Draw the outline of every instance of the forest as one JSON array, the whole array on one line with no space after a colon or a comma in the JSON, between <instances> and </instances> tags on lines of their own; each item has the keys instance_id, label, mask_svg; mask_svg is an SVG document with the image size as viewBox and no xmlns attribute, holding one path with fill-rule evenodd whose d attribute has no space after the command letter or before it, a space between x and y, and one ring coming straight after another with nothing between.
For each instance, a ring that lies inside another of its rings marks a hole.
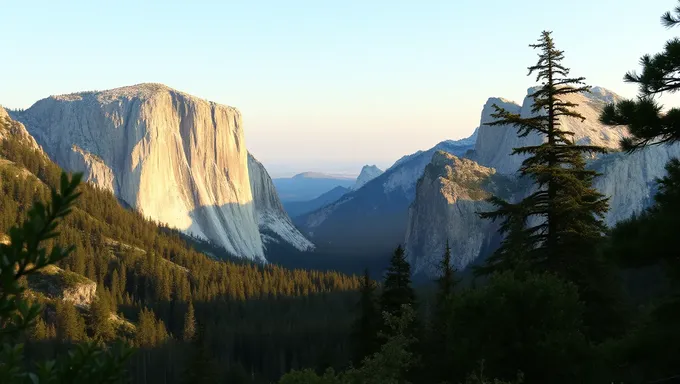
<instances>
[{"instance_id":1,"label":"forest","mask_svg":"<svg viewBox=\"0 0 680 384\"><path fill-rule=\"evenodd\" d=\"M11 136L1 142L0 155L11 163L0 166L0 232L9 236L0 246L0 379L4 382L61 382L354 384L363 383L479 384L484 383L680 383L680 255L676 238L680 224L680 159L666 165L667 174L658 180L653 204L645 211L609 229L602 220L609 200L592 186L598 174L586 168L586 155L605 153L604 148L575 143L559 119L582 119L577 105L563 100L565 95L589 91L584 78L571 76L549 31L544 31L533 47L539 60L528 69L540 84L533 96L535 117L519 116L496 106L492 125L513 125L521 136L537 133L545 138L544 144L515 148L514 153L528 156L518 172L536 185L534 192L515 203L491 196L492 209L478 215L497 222L504 237L500 247L473 271L475 278L470 284L461 282L463 271L454 270L449 246L441 258L439 277L429 285L414 285L404 248L397 246L381 281L374 281L368 271L361 277L338 273L286 269L272 264L263 266L208 256L211 245L185 237L121 206L113 195L80 181L81 175L66 175L40 152ZM625 81L639 85L639 98L607 105L599 119L608 126L627 126L631 135L620 144L629 153L653 146L680 142L680 108L663 109L655 96L680 90L680 39L673 39L658 54L642 57L642 72L625 74ZM41 293L46 271L55 266L63 270L61 284L73 287L96 283L96 297L87 305L79 305ZM665 27L680 25L680 7L662 16Z\"/></svg>"}]
</instances>

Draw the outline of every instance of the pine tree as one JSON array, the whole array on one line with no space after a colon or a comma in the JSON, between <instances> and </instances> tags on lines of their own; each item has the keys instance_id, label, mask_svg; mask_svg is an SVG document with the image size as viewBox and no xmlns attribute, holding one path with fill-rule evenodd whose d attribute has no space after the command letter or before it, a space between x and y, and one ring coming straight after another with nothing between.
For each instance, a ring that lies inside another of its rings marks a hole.
<instances>
[{"instance_id":1,"label":"pine tree","mask_svg":"<svg viewBox=\"0 0 680 384\"><path fill-rule=\"evenodd\" d=\"M599 174L585 168L584 154L605 153L605 148L587 145L576 145L572 139L573 133L562 128L560 119L569 118L586 119L574 109L578 105L563 98L568 95L588 92L590 87L583 85L584 78L569 78L569 70L561 64L564 56L562 51L556 49L550 32L544 30L538 44L529 45L540 50L538 62L529 68L529 75L537 72L537 81L542 81L542 85L529 96L534 100L532 110L535 116L525 117L511 113L495 105L494 121L488 126L511 125L517 128L520 138L534 133L543 136L546 141L541 145L513 148L513 154L528 155L520 168L520 176L532 178L537 188L535 192L518 203L513 204L493 196L489 201L497 207L496 211L481 213L481 217L501 221L501 231L507 235L499 250L488 259L486 267L477 271L482 274L525 266L530 269L551 271L573 281L580 281L590 264L595 246L602 238L605 227L601 217L608 209L608 200L592 187L593 179Z\"/></svg>"},{"instance_id":2,"label":"pine tree","mask_svg":"<svg viewBox=\"0 0 680 384\"><path fill-rule=\"evenodd\" d=\"M675 38L667 42L663 52L653 55L644 55L640 60L642 67L642 73L629 72L624 77L624 81L639 84L639 92L637 100L625 100L605 107L599 120L604 124L615 126L627 126L631 136L622 140L622 148L631 152L649 145L675 142L680 141L680 108L672 108L664 113L661 107L654 97L667 92L673 93L680 90L680 75L678 71L680 64L680 39ZM672 12L668 12L661 17L662 24L669 28L680 24L680 6Z\"/></svg>"},{"instance_id":3,"label":"pine tree","mask_svg":"<svg viewBox=\"0 0 680 384\"><path fill-rule=\"evenodd\" d=\"M360 312L353 325L352 330L352 343L353 349L352 360L356 366L366 357L376 352L380 346L380 342L378 338L378 333L381 321L380 312L377 305L375 296L376 284L370 277L368 269L366 269L360 287L360 299L358 304Z\"/></svg>"},{"instance_id":4,"label":"pine tree","mask_svg":"<svg viewBox=\"0 0 680 384\"><path fill-rule=\"evenodd\" d=\"M450 298L455 287L459 282L455 275L457 271L452 265L451 250L448 239L443 257L439 263L440 277L436 279L437 285L437 293L435 305L435 314L444 310L446 303Z\"/></svg>"},{"instance_id":5,"label":"pine tree","mask_svg":"<svg viewBox=\"0 0 680 384\"><path fill-rule=\"evenodd\" d=\"M436 279L437 289L434 308L432 312L432 317L428 338L428 342L423 345L423 353L429 355L427 359L427 365L424 374L428 376L432 382L441 382L446 380L449 376L448 371L451 364L447 348L452 344L453 340L449 337L448 324L451 315L453 290L459 282L455 275L457 271L452 265L451 256L451 250L448 239L443 257L439 263L440 277Z\"/></svg>"},{"instance_id":6,"label":"pine tree","mask_svg":"<svg viewBox=\"0 0 680 384\"><path fill-rule=\"evenodd\" d=\"M152 347L156 345L158 340L157 335L156 318L154 312L146 308L142 308L139 314L139 320L136 329L135 340L137 345L144 347Z\"/></svg>"},{"instance_id":7,"label":"pine tree","mask_svg":"<svg viewBox=\"0 0 680 384\"><path fill-rule=\"evenodd\" d=\"M32 329L31 335L31 339L38 341L47 340L49 337L49 332L48 327L42 317L38 317Z\"/></svg>"},{"instance_id":8,"label":"pine tree","mask_svg":"<svg viewBox=\"0 0 680 384\"><path fill-rule=\"evenodd\" d=\"M403 247L400 244L396 249L390 261L390 265L387 270L380 300L381 311L386 312L397 317L401 316L402 305L415 306L415 293L411 285L411 274L410 265L407 261Z\"/></svg>"},{"instance_id":9,"label":"pine tree","mask_svg":"<svg viewBox=\"0 0 680 384\"><path fill-rule=\"evenodd\" d=\"M184 324L182 337L185 342L190 342L194 339L196 331L196 322L195 318L194 309L192 302L189 302L188 309L184 319Z\"/></svg>"},{"instance_id":10,"label":"pine tree","mask_svg":"<svg viewBox=\"0 0 680 384\"><path fill-rule=\"evenodd\" d=\"M205 333L202 329L197 332L191 346L191 351L188 355L188 361L182 375L182 383L190 384L197 383L202 383L207 384L219 382L219 375L217 363L211 353Z\"/></svg>"},{"instance_id":11,"label":"pine tree","mask_svg":"<svg viewBox=\"0 0 680 384\"><path fill-rule=\"evenodd\" d=\"M95 339L110 340L115 336L114 329L109 317L111 313L109 303L105 294L102 293L100 288L98 291L99 295L98 296L91 305L90 310L90 317L91 327Z\"/></svg>"},{"instance_id":12,"label":"pine tree","mask_svg":"<svg viewBox=\"0 0 680 384\"><path fill-rule=\"evenodd\" d=\"M62 301L58 301L56 305L56 323L57 335L60 340L67 341L80 341L85 340L86 336L84 320L72 302Z\"/></svg>"}]
</instances>

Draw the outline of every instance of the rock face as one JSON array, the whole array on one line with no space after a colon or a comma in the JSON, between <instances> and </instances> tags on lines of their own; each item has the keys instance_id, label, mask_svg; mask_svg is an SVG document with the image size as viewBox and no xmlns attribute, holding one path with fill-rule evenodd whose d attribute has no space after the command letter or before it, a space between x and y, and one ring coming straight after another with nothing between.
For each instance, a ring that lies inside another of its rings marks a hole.
<instances>
[{"instance_id":1,"label":"rock face","mask_svg":"<svg viewBox=\"0 0 680 384\"><path fill-rule=\"evenodd\" d=\"M491 192L510 201L516 201L530 193L530 184L518 182L513 175L522 160L519 156L508 156L511 147L541 143L530 138L518 139L514 127L481 127L475 146L475 152L470 156L481 164L493 164L503 171L493 174L493 170L483 167L490 174L485 183L463 183L468 188L461 188L462 175L482 175L474 170L481 166L468 160L460 160L444 154L436 154L418 183L415 200L410 209L408 229L405 236L406 249L416 272L432 277L439 273L434 268L442 257L447 238L451 245L454 264L459 270L464 268L492 251L499 237L496 226L489 221L479 218L475 212L488 209L487 203L474 198ZM656 191L656 179L665 174L665 165L672 157L680 157L680 144L648 147L632 154L620 153L611 153L589 161L588 167L602 173L595 181L594 186L609 198L610 209L605 218L606 225L612 226L649 206ZM575 121L566 124L568 129L576 132L577 141L617 149L619 140L626 135L625 128L614 129L602 126L595 122L604 103L618 99L616 95L601 88L594 88L588 100L575 100L581 105L580 110L592 123ZM489 99L482 114L482 124L488 118L490 105L496 103L512 112L524 114L528 105L527 101L520 107L502 99Z\"/></svg>"},{"instance_id":2,"label":"rock face","mask_svg":"<svg viewBox=\"0 0 680 384\"><path fill-rule=\"evenodd\" d=\"M665 166L670 159L680 157L680 143L671 145L662 145L649 147L631 154L621 153L609 154L589 164L589 168L596 170L603 175L595 179L594 186L602 193L609 197L610 210L605 217L605 221L608 226L612 226L616 223L642 211L653 203L653 198L657 189L656 179L666 175Z\"/></svg>"},{"instance_id":3,"label":"rock face","mask_svg":"<svg viewBox=\"0 0 680 384\"><path fill-rule=\"evenodd\" d=\"M265 244L269 241L278 241L275 237L279 238L285 242L290 244L300 251L310 251L314 249L314 245L301 234L293 224L289 217L286 213L278 196L271 178L262 164L250 154L248 154L248 169L250 180L250 184L262 239Z\"/></svg>"},{"instance_id":4,"label":"rock face","mask_svg":"<svg viewBox=\"0 0 680 384\"><path fill-rule=\"evenodd\" d=\"M96 297L96 283L84 277L73 272L67 271L53 265L50 265L35 274L28 276L28 288L33 291L41 293L52 299L59 299L72 302L79 307L88 307Z\"/></svg>"},{"instance_id":5,"label":"rock face","mask_svg":"<svg viewBox=\"0 0 680 384\"><path fill-rule=\"evenodd\" d=\"M375 165L365 165L362 169L357 179L355 184L350 188L353 190L357 190L370 181L381 175L384 171L380 169Z\"/></svg>"},{"instance_id":6,"label":"rock face","mask_svg":"<svg viewBox=\"0 0 680 384\"><path fill-rule=\"evenodd\" d=\"M409 219L405 241L407 245L406 251L409 256L414 274L425 274L432 277L438 273L438 261L442 258L447 240L451 246L455 268L463 269L479 255L487 241L487 235L493 226L491 222L478 219L476 212L490 209L490 204L484 200L498 189L491 177L496 173L494 169L481 166L472 160L462 159L442 151L435 153L417 184L415 200L409 210Z\"/></svg>"},{"instance_id":7,"label":"rock face","mask_svg":"<svg viewBox=\"0 0 680 384\"><path fill-rule=\"evenodd\" d=\"M50 97L39 101L26 111L15 115L56 163L70 171L83 171L87 179L110 191L146 216L222 246L232 255L257 260L265 260L248 174L248 163L240 112L234 108L203 100L158 84L141 84L100 92L86 92Z\"/></svg>"},{"instance_id":8,"label":"rock face","mask_svg":"<svg viewBox=\"0 0 680 384\"><path fill-rule=\"evenodd\" d=\"M42 152L42 150L35 140L26 129L24 125L21 123L12 119L8 113L4 108L0 107L0 140L4 139L10 135L18 139L33 148Z\"/></svg>"},{"instance_id":9,"label":"rock face","mask_svg":"<svg viewBox=\"0 0 680 384\"><path fill-rule=\"evenodd\" d=\"M533 100L527 96L521 106L509 100L500 98L489 98L482 111L479 131L474 153L471 158L485 166L495 168L499 173L510 174L515 173L526 157L518 155L510 156L513 148L530 145L539 145L543 139L535 133L522 138L517 137L517 128L510 126L489 126L483 125L495 120L491 115L495 110L491 107L496 104L512 113L517 113L524 117L533 116L531 112ZM599 123L599 115L603 107L608 103L620 100L619 96L612 92L600 87L593 87L590 93L569 95L565 96L564 100L578 104L578 110L586 119L583 123L579 119L565 118L560 121L564 129L574 132L575 143L601 146L617 150L621 138L628 134L624 127L616 128L606 127ZM527 95L533 93L537 88L529 88Z\"/></svg>"}]
</instances>

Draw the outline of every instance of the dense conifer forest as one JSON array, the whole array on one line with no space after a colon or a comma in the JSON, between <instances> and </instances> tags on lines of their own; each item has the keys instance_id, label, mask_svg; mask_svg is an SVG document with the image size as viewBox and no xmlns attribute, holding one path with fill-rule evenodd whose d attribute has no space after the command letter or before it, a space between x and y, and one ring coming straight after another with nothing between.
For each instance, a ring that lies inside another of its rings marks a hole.
<instances>
[{"instance_id":1,"label":"dense conifer forest","mask_svg":"<svg viewBox=\"0 0 680 384\"><path fill-rule=\"evenodd\" d=\"M56 243L73 245L75 251L55 265L76 274L68 274L73 279L82 276L97 283L96 299L89 310L78 309L71 303L36 295L45 305L26 347L31 356L55 357L65 345L89 339L107 342L119 337L139 349L130 359L128 369L134 382L177 382L192 356L186 352L197 348L195 337L184 334L191 323L202 340L201 350L214 364L216 378L240 374L248 382L276 378L292 368L338 364L348 357L347 334L359 278L338 273L286 269L272 265L265 266L235 261L216 261L194 249L211 249L210 245L185 239L178 233L146 220L138 213L122 208L113 195L84 183L73 211L61 223L59 237L45 242L48 252ZM22 222L34 201L49 202L50 188L58 188L61 170L43 155L15 138L11 137L0 142L0 156L9 161L0 166L0 233L7 233L12 226ZM193 308L192 319L187 319L188 308ZM32 276L25 282L32 287ZM108 313L118 314L113 321Z\"/></svg>"},{"instance_id":2,"label":"dense conifer forest","mask_svg":"<svg viewBox=\"0 0 680 384\"><path fill-rule=\"evenodd\" d=\"M405 249L397 245L381 281L374 281L368 271L361 277L218 260L196 250L212 249L122 208L113 195L67 177L40 153L13 137L1 141L0 152L0 233L10 234L1 247L0 339L5 345L0 356L0 379L6 382L257 383L305 384L612 383L680 383L680 253L676 239L680 225L680 159L669 161L650 208L610 229L601 220L609 201L592 187L598 174L587 169L584 155L603 152L602 148L575 144L559 119L582 119L577 105L564 101L564 95L589 91L584 78L570 76L550 32L545 31L532 47L538 51L538 61L528 69L541 85L533 95L535 117L523 117L497 107L491 125L514 125L521 136L536 132L546 139L541 145L516 148L514 153L527 155L519 174L537 186L532 194L515 203L491 196L495 209L478 215L498 222L505 237L499 249L473 270L476 276L470 285L461 283L463 272L454 270L449 246L441 257L440 275L426 290L414 285ZM640 86L639 98L606 106L600 118L605 125L627 126L632 136L621 143L624 150L633 151L680 141L680 109L661 109L654 95L680 90L680 39L668 42L662 53L643 57L641 74L629 73L624 79ZM78 287L96 283L96 297L86 306L50 297L40 285L53 263L67 272L60 273L62 287ZM680 8L662 17L665 26L680 24ZM35 363L56 358L56 363L35 370ZM70 252L57 244L73 246Z\"/></svg>"}]
</instances>

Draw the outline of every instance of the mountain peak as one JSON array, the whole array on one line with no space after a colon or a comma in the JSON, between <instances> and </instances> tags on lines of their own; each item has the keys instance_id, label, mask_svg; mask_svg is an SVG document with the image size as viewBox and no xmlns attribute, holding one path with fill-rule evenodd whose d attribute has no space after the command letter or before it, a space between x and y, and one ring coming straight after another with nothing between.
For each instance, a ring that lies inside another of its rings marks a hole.
<instances>
[{"instance_id":1,"label":"mountain peak","mask_svg":"<svg viewBox=\"0 0 680 384\"><path fill-rule=\"evenodd\" d=\"M355 185L350 189L357 190L370 181L381 175L384 171L379 168L375 165L364 165L357 179Z\"/></svg>"},{"instance_id":2,"label":"mountain peak","mask_svg":"<svg viewBox=\"0 0 680 384\"><path fill-rule=\"evenodd\" d=\"M609 127L602 125L599 121L600 114L605 105L621 99L616 93L602 87L595 86L591 88L590 92L567 94L562 96L563 101L576 104L575 110L585 117L585 121L566 117L559 118L563 128L574 133L575 144L594 145L618 151L620 140L628 134L626 127ZM511 155L513 148L536 145L540 145L545 138L535 133L520 138L517 134L517 129L511 125L495 126L488 126L487 123L496 120L493 116L494 110L490 107L491 101L499 98L489 98L482 111L478 136L475 145L474 157L480 164L494 168L499 172L505 174L515 173L526 157L522 155ZM497 104L511 113L518 114L522 117L528 117L537 115L533 111L533 100L530 96L540 87L530 87L521 105L515 103ZM538 114L546 113L542 110Z\"/></svg>"},{"instance_id":3,"label":"mountain peak","mask_svg":"<svg viewBox=\"0 0 680 384\"><path fill-rule=\"evenodd\" d=\"M66 102L95 100L100 103L109 103L116 100L125 99L129 100L132 99L151 99L158 95L168 94L179 95L188 100L217 105L235 110L235 108L223 105L213 102L207 100L170 87L164 84L158 83L142 83L133 85L114 88L106 90L95 90L76 92L68 94L56 95L51 96L47 99L53 99L59 101L68 101Z\"/></svg>"},{"instance_id":4,"label":"mountain peak","mask_svg":"<svg viewBox=\"0 0 680 384\"><path fill-rule=\"evenodd\" d=\"M584 98L604 102L609 103L617 101L621 99L621 96L610 90L606 88L599 86L592 86L589 92L584 92L580 94L576 94ZM527 96L537 91L542 86L532 86L527 89Z\"/></svg>"}]
</instances>

